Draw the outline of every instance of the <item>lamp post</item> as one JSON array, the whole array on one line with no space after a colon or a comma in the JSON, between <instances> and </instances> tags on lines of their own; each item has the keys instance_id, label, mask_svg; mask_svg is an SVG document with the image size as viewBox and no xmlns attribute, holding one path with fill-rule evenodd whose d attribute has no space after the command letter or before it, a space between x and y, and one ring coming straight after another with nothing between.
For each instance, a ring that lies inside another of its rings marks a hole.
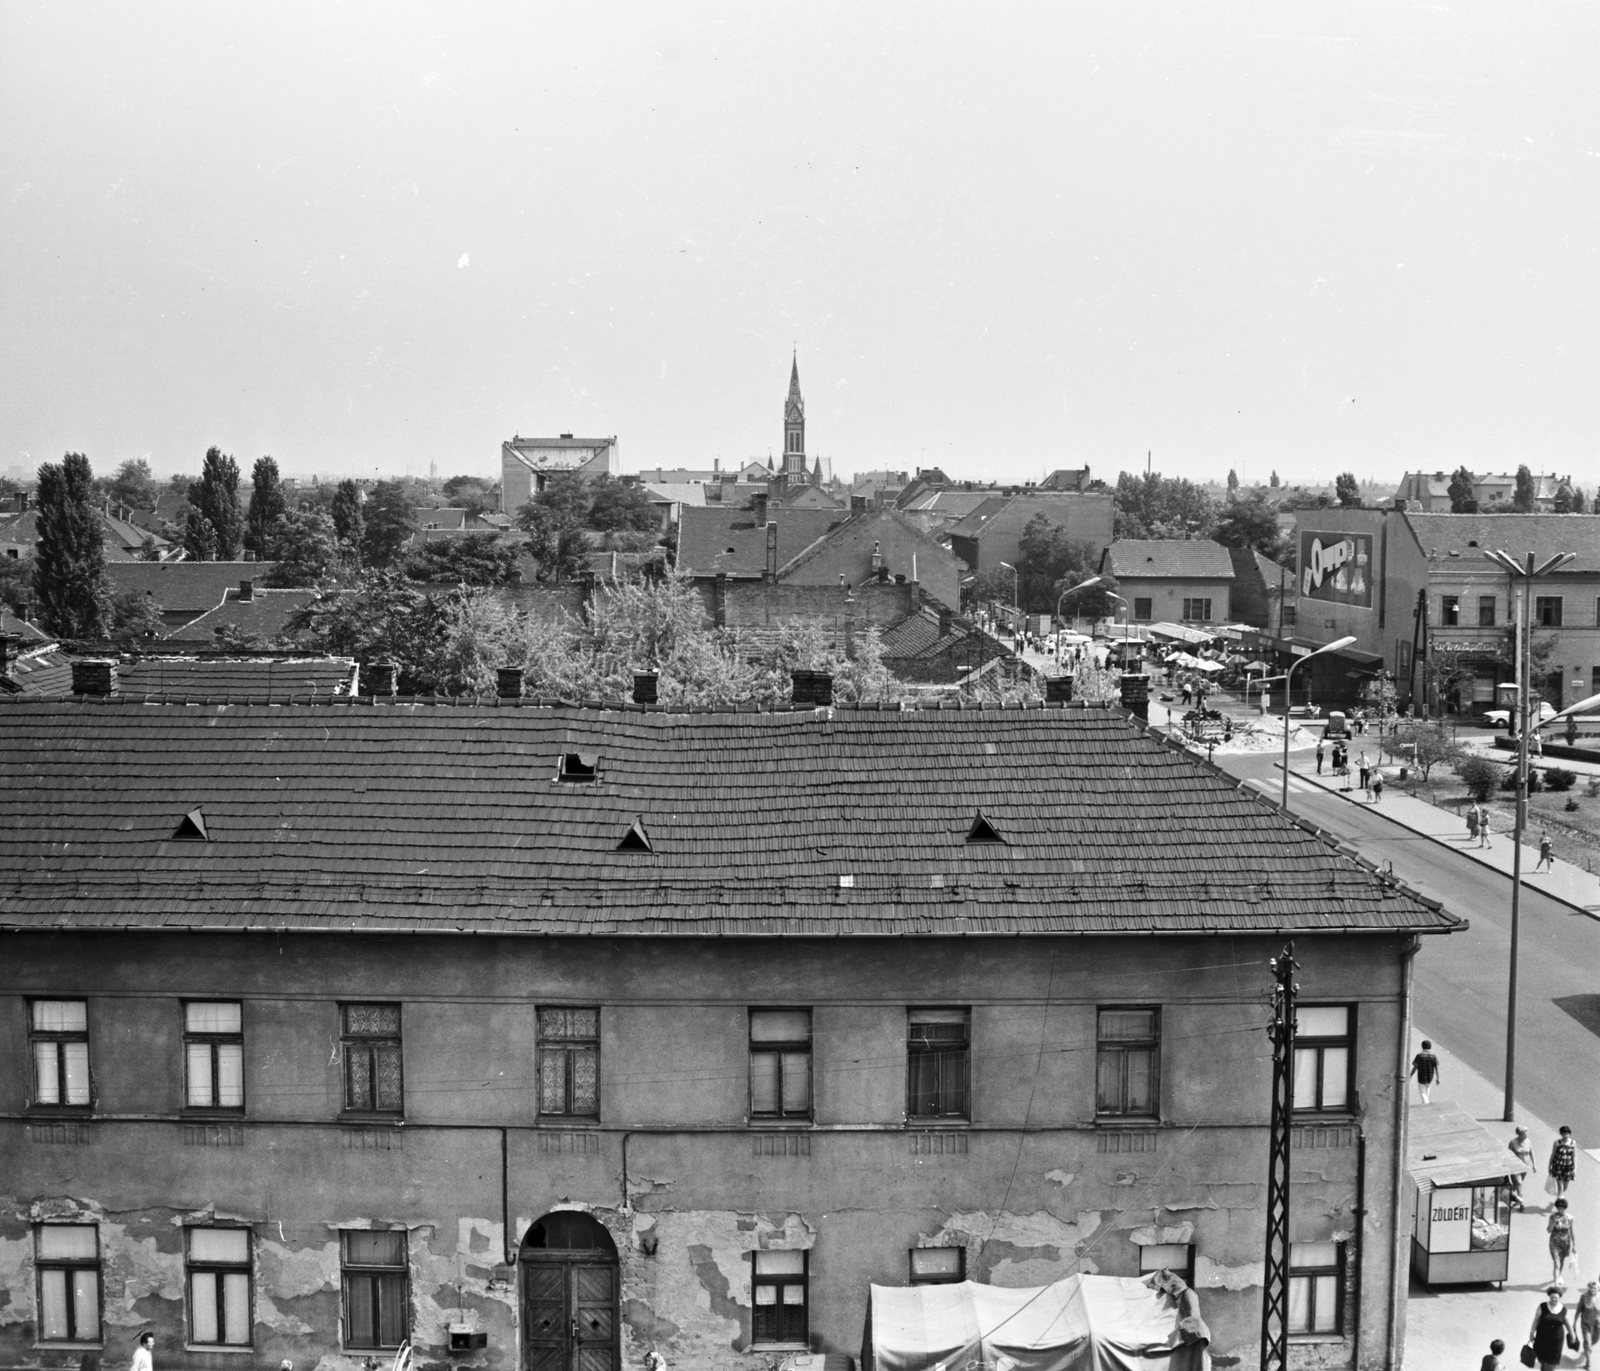
<instances>
[{"instance_id":1,"label":"lamp post","mask_svg":"<svg viewBox=\"0 0 1600 1371\"><path fill-rule=\"evenodd\" d=\"M1002 560L999 565L1013 571L1014 585L1013 603L1015 613L1017 617L1012 626L1014 634L1020 642L1021 627L1020 588L1019 590L1020 580L1018 569L1013 565Z\"/></svg>"},{"instance_id":2,"label":"lamp post","mask_svg":"<svg viewBox=\"0 0 1600 1371\"><path fill-rule=\"evenodd\" d=\"M1282 675L1285 682L1285 700L1282 772L1282 807L1288 809L1288 795L1290 719L1290 705L1292 690L1292 674L1297 668L1318 655L1337 650L1356 641L1355 635L1348 635L1318 648L1293 662Z\"/></svg>"},{"instance_id":3,"label":"lamp post","mask_svg":"<svg viewBox=\"0 0 1600 1371\"><path fill-rule=\"evenodd\" d=\"M1551 574L1576 558L1574 553L1559 553L1536 565L1536 555L1530 551L1522 562L1501 549L1484 553L1485 558L1504 568L1510 575L1510 592L1514 604L1518 603L1516 707L1518 724L1518 747L1516 777L1507 1025L1503 1121L1513 1121L1514 1101L1522 842L1526 819L1530 684L1531 611L1533 582Z\"/></svg>"},{"instance_id":4,"label":"lamp post","mask_svg":"<svg viewBox=\"0 0 1600 1371\"><path fill-rule=\"evenodd\" d=\"M1066 587L1058 596L1055 617L1064 629L1061 611L1063 602L1066 597L1097 586L1103 586L1106 579L1100 575L1086 579L1074 586ZM1062 657L1061 646L1061 628L1057 628L1056 653L1058 668Z\"/></svg>"}]
</instances>

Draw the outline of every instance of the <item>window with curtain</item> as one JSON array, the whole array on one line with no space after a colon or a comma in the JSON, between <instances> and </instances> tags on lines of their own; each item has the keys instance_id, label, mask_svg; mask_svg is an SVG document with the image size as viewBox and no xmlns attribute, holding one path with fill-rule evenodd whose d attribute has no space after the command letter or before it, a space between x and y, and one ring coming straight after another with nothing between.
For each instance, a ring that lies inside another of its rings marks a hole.
<instances>
[{"instance_id":1,"label":"window with curtain","mask_svg":"<svg viewBox=\"0 0 1600 1371\"><path fill-rule=\"evenodd\" d=\"M1335 1242L1290 1243L1289 1308L1288 1331L1291 1335L1342 1333L1344 1244Z\"/></svg>"},{"instance_id":2,"label":"window with curtain","mask_svg":"<svg viewBox=\"0 0 1600 1371\"><path fill-rule=\"evenodd\" d=\"M36 1228L36 1261L38 1285L39 1340L43 1342L97 1342L101 1341L100 1262L96 1225L47 1224Z\"/></svg>"},{"instance_id":3,"label":"window with curtain","mask_svg":"<svg viewBox=\"0 0 1600 1371\"><path fill-rule=\"evenodd\" d=\"M242 1020L241 1002L204 1002L185 1003L185 1045L186 1105L192 1109L242 1109L244 1104Z\"/></svg>"},{"instance_id":4,"label":"window with curtain","mask_svg":"<svg viewBox=\"0 0 1600 1371\"><path fill-rule=\"evenodd\" d=\"M342 1265L344 1316L344 1344L347 1349L397 1349L408 1336L408 1306L407 1235L402 1231L348 1231L342 1232Z\"/></svg>"},{"instance_id":5,"label":"window with curtain","mask_svg":"<svg viewBox=\"0 0 1600 1371\"><path fill-rule=\"evenodd\" d=\"M1296 1043L1294 1057L1294 1110L1310 1112L1319 1111L1343 1112L1350 1110L1355 1018L1354 1006L1321 1006L1301 1004L1297 1009Z\"/></svg>"},{"instance_id":6,"label":"window with curtain","mask_svg":"<svg viewBox=\"0 0 1600 1371\"><path fill-rule=\"evenodd\" d=\"M807 1009L766 1009L750 1011L750 1113L752 1118L805 1119L811 1118L811 1011Z\"/></svg>"},{"instance_id":7,"label":"window with curtain","mask_svg":"<svg viewBox=\"0 0 1600 1371\"><path fill-rule=\"evenodd\" d=\"M400 1005L390 1003L353 1003L341 1006L343 1025L342 1045L345 1067L345 1111L354 1113L397 1114L403 1112L403 1085Z\"/></svg>"},{"instance_id":8,"label":"window with curtain","mask_svg":"<svg viewBox=\"0 0 1600 1371\"><path fill-rule=\"evenodd\" d=\"M914 1285L953 1284L965 1280L965 1247L932 1247L909 1249L909 1284Z\"/></svg>"},{"instance_id":9,"label":"window with curtain","mask_svg":"<svg viewBox=\"0 0 1600 1371\"><path fill-rule=\"evenodd\" d=\"M1097 1114L1116 1117L1155 1117L1159 1111L1159 1009L1144 1007L1116 1007L1098 1009L1097 1050Z\"/></svg>"},{"instance_id":10,"label":"window with curtain","mask_svg":"<svg viewBox=\"0 0 1600 1371\"><path fill-rule=\"evenodd\" d=\"M540 1008L538 1012L538 1035L539 1113L545 1116L598 1117L598 1059L599 1053L598 1008Z\"/></svg>"},{"instance_id":11,"label":"window with curtain","mask_svg":"<svg viewBox=\"0 0 1600 1371\"><path fill-rule=\"evenodd\" d=\"M251 1297L251 1231L245 1228L190 1227L188 1231L189 1338L193 1344L246 1347L252 1342Z\"/></svg>"},{"instance_id":12,"label":"window with curtain","mask_svg":"<svg viewBox=\"0 0 1600 1371\"><path fill-rule=\"evenodd\" d=\"M753 1263L752 1286L753 1303L752 1340L754 1344L805 1344L808 1340L807 1251L756 1251L751 1254Z\"/></svg>"},{"instance_id":13,"label":"window with curtain","mask_svg":"<svg viewBox=\"0 0 1600 1371\"><path fill-rule=\"evenodd\" d=\"M86 1000L33 1000L30 1005L30 1054L32 1059L34 1084L33 1104L37 1106L63 1106L88 1107L92 1101Z\"/></svg>"},{"instance_id":14,"label":"window with curtain","mask_svg":"<svg viewBox=\"0 0 1600 1371\"><path fill-rule=\"evenodd\" d=\"M908 1014L908 1068L907 1115L914 1119L967 1118L969 1109L970 1061L970 1009L911 1009Z\"/></svg>"}]
</instances>

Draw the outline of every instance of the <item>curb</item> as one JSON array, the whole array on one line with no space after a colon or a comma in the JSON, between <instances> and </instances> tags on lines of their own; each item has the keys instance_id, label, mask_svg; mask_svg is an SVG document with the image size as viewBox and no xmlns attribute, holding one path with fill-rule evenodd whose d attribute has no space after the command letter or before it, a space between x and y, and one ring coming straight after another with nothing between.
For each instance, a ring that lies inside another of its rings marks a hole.
<instances>
[{"instance_id":1,"label":"curb","mask_svg":"<svg viewBox=\"0 0 1600 1371\"><path fill-rule=\"evenodd\" d=\"M1435 835L1416 827L1377 805L1367 805L1355 799L1354 794L1328 788L1291 769L1289 775L1312 782L1321 792L1359 806L1363 813L1374 813L1388 821L1451 851L1463 856L1505 878L1509 883L1512 879L1512 874L1475 855L1474 849L1457 848ZM1600 921L1600 907L1590 908L1540 886L1530 884L1526 870L1523 875L1523 888L1533 890L1593 920ZM1285 769L1281 761L1274 761L1274 768L1281 772Z\"/></svg>"}]
</instances>

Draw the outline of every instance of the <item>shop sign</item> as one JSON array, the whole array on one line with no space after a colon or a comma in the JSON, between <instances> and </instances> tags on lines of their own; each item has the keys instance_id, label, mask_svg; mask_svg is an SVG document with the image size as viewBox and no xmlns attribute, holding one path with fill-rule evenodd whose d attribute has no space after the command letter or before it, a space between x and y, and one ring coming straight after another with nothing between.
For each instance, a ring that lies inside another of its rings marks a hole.
<instances>
[{"instance_id":1,"label":"shop sign","mask_svg":"<svg viewBox=\"0 0 1600 1371\"><path fill-rule=\"evenodd\" d=\"M1436 1189L1426 1198L1429 1205L1429 1227L1428 1250L1435 1253L1466 1252L1471 1246L1474 1187L1453 1187L1446 1189Z\"/></svg>"},{"instance_id":2,"label":"shop sign","mask_svg":"<svg viewBox=\"0 0 1600 1371\"><path fill-rule=\"evenodd\" d=\"M1302 531L1300 548L1301 596L1312 600L1370 608L1372 603L1372 535L1365 534L1329 533Z\"/></svg>"}]
</instances>

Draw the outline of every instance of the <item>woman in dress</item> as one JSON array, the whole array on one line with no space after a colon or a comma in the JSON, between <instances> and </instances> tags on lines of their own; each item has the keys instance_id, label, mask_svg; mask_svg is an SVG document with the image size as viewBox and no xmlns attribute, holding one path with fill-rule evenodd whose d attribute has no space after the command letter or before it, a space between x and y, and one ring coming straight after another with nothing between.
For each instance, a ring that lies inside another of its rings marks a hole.
<instances>
[{"instance_id":1,"label":"woman in dress","mask_svg":"<svg viewBox=\"0 0 1600 1371\"><path fill-rule=\"evenodd\" d=\"M1547 1191L1557 1196L1563 1196L1574 1177L1576 1146L1571 1126L1561 1126L1557 1140L1553 1145L1547 1171Z\"/></svg>"},{"instance_id":2,"label":"woman in dress","mask_svg":"<svg viewBox=\"0 0 1600 1371\"><path fill-rule=\"evenodd\" d=\"M1547 1300L1538 1307L1528 1338L1540 1371L1557 1371L1562 1359L1566 1342L1571 1333L1570 1312L1564 1305L1560 1286L1553 1285L1547 1289Z\"/></svg>"},{"instance_id":3,"label":"woman in dress","mask_svg":"<svg viewBox=\"0 0 1600 1371\"><path fill-rule=\"evenodd\" d=\"M1563 1276L1565 1266L1569 1261L1573 1263L1575 1276L1577 1272L1577 1258L1574 1227L1566 1198L1557 1198L1547 1222L1548 1241L1553 1270L1552 1280L1559 1286L1564 1285Z\"/></svg>"},{"instance_id":4,"label":"woman in dress","mask_svg":"<svg viewBox=\"0 0 1600 1371\"><path fill-rule=\"evenodd\" d=\"M1526 1126L1517 1126L1508 1148L1527 1169L1530 1174L1537 1174L1535 1156ZM1513 1176L1512 1181L1512 1202L1519 1210L1526 1210L1526 1203L1523 1194L1523 1176Z\"/></svg>"}]
</instances>

